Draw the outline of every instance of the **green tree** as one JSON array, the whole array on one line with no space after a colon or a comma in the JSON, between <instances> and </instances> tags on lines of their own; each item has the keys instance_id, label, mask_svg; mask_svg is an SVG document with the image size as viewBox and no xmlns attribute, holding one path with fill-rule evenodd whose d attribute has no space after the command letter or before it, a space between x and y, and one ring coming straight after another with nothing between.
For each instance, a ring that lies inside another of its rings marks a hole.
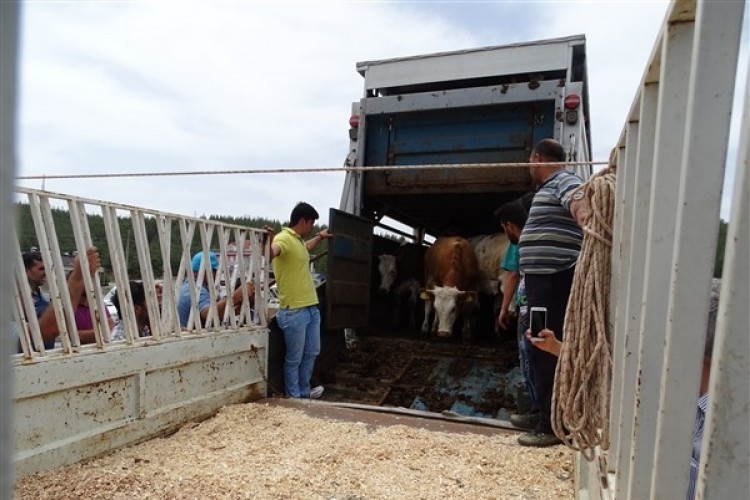
<instances>
[{"instance_id":1,"label":"green tree","mask_svg":"<svg viewBox=\"0 0 750 500\"><path fill-rule=\"evenodd\" d=\"M128 274L133 279L141 279L141 272L138 261L138 253L132 220L129 216L118 216L118 223ZM111 257L107 240L103 216L89 213L87 219L92 241L99 250L107 280L111 279L112 272ZM20 249L26 250L32 247L40 247L29 205L24 203L16 203ZM76 250L70 214L67 210L55 208L52 212L56 236L62 253L71 253ZM164 264L161 249L161 241L156 218L148 215L144 218L145 228L154 275L158 277L164 272ZM210 215L208 219L241 226L260 229L267 225L279 232L283 226L280 221L261 217ZM170 260L169 265L173 274L179 269L182 247L178 222L173 220L170 231ZM197 229L190 244L190 255L200 250L200 234ZM326 259L319 259L316 263L316 269L326 272ZM316 255L327 250L328 241L324 241L316 249ZM219 248L218 237L215 233L209 245L213 248ZM324 226L315 225L313 233L320 231Z\"/></svg>"}]
</instances>

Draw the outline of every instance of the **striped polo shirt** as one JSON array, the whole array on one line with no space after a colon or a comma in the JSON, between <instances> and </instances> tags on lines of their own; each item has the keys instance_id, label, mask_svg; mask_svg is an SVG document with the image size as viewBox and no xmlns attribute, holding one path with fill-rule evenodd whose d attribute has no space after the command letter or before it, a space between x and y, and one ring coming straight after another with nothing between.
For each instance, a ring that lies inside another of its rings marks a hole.
<instances>
[{"instance_id":1,"label":"striped polo shirt","mask_svg":"<svg viewBox=\"0 0 750 500\"><path fill-rule=\"evenodd\" d=\"M521 272L528 274L553 274L567 270L575 265L580 251L583 233L569 211L573 191L582 184L582 180L575 174L561 170L555 173L542 184L535 195L519 241L520 263Z\"/></svg>"}]
</instances>

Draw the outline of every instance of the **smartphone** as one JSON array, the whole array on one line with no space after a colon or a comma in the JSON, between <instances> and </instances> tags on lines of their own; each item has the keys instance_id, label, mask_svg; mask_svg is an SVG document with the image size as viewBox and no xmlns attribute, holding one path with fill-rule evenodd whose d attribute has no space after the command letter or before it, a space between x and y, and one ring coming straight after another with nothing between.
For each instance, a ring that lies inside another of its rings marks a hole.
<instances>
[{"instance_id":1,"label":"smartphone","mask_svg":"<svg viewBox=\"0 0 750 500\"><path fill-rule=\"evenodd\" d=\"M532 337L539 337L539 332L547 327L547 307L531 307L530 310L530 318L529 318Z\"/></svg>"}]
</instances>

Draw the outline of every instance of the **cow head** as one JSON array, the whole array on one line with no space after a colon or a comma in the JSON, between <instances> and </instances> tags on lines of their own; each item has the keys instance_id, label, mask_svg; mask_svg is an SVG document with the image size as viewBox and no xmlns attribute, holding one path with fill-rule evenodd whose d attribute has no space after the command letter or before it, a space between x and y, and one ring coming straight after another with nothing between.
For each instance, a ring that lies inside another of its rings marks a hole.
<instances>
[{"instance_id":1,"label":"cow head","mask_svg":"<svg viewBox=\"0 0 750 500\"><path fill-rule=\"evenodd\" d=\"M424 293L428 294L428 298L433 301L434 308L437 322L437 335L441 337L446 337L451 336L454 324L459 315L468 308L472 308L476 302L476 292L470 291L471 292L462 291L454 287L444 287L436 286L433 290L425 290L422 296L424 298Z\"/></svg>"},{"instance_id":2,"label":"cow head","mask_svg":"<svg viewBox=\"0 0 750 500\"><path fill-rule=\"evenodd\" d=\"M379 256L379 263L378 268L381 280L379 289L385 293L389 292L394 284L396 277L396 258L394 255L384 254Z\"/></svg>"}]
</instances>

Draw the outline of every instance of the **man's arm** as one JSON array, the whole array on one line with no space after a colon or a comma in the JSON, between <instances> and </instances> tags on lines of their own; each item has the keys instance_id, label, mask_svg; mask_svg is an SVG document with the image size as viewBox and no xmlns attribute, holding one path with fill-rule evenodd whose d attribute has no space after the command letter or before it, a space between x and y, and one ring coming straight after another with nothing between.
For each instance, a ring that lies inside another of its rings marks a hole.
<instances>
[{"instance_id":1,"label":"man's arm","mask_svg":"<svg viewBox=\"0 0 750 500\"><path fill-rule=\"evenodd\" d=\"M278 244L274 244L274 238L275 234L273 228L267 225L263 228L266 234L264 238L264 243L266 239L269 241L270 253L270 258L272 261L274 257L278 256L281 252L281 248Z\"/></svg>"},{"instance_id":2,"label":"man's arm","mask_svg":"<svg viewBox=\"0 0 750 500\"><path fill-rule=\"evenodd\" d=\"M541 330L538 337L533 337L531 333L530 329L525 332L525 335L529 340L533 346L557 357L561 356L562 342L557 339L552 331L548 329Z\"/></svg>"},{"instance_id":3,"label":"man's arm","mask_svg":"<svg viewBox=\"0 0 750 500\"><path fill-rule=\"evenodd\" d=\"M85 288L83 273L80 260L78 256L74 260L74 266L67 280L67 287L72 304L77 304L80 297L84 294ZM52 342L59 334L59 329L56 316L51 303L38 319L42 337L45 342ZM89 273L93 278L101 265L100 257L96 247L91 247L86 250L89 266Z\"/></svg>"},{"instance_id":4,"label":"man's arm","mask_svg":"<svg viewBox=\"0 0 750 500\"><path fill-rule=\"evenodd\" d=\"M583 185L572 194L572 199L570 203L569 210L578 225L582 228L587 224L591 214L590 206L588 200L584 195L585 191Z\"/></svg>"},{"instance_id":5,"label":"man's arm","mask_svg":"<svg viewBox=\"0 0 750 500\"><path fill-rule=\"evenodd\" d=\"M333 233L330 233L328 229L323 229L316 235L312 238L306 241L305 245L308 250L309 251L313 250L322 240L327 239L333 237Z\"/></svg>"},{"instance_id":6,"label":"man's arm","mask_svg":"<svg viewBox=\"0 0 750 500\"><path fill-rule=\"evenodd\" d=\"M503 329L507 329L509 316L509 307L519 281L520 281L520 273L517 271L509 271L505 273L505 278L503 281L503 299L498 320L499 324Z\"/></svg>"},{"instance_id":7,"label":"man's arm","mask_svg":"<svg viewBox=\"0 0 750 500\"><path fill-rule=\"evenodd\" d=\"M234 291L231 297L226 297L217 302L217 311L220 318L223 318L224 312L230 300L233 308L242 303L242 288L240 287ZM254 285L251 281L245 284L249 298L252 304L254 299L255 289ZM208 316L210 309L207 305L200 309L200 316L202 324L204 324Z\"/></svg>"},{"instance_id":8,"label":"man's arm","mask_svg":"<svg viewBox=\"0 0 750 500\"><path fill-rule=\"evenodd\" d=\"M79 330L79 339L81 344L91 344L96 342L96 338L95 336L94 329L88 329L86 330ZM115 322L108 313L106 313L110 332L115 328Z\"/></svg>"}]
</instances>

